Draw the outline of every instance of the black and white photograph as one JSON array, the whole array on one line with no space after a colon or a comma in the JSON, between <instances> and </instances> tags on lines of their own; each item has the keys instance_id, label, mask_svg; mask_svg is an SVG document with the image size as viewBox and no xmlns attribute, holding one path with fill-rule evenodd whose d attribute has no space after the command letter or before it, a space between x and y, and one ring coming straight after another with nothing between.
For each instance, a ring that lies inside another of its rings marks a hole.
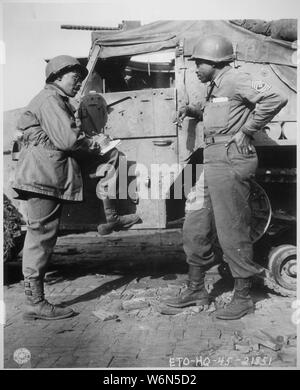
<instances>
[{"instance_id":1,"label":"black and white photograph","mask_svg":"<svg viewBox=\"0 0 300 390\"><path fill-rule=\"evenodd\" d=\"M100 370L103 384L135 386L141 381L127 370L152 370L143 380L151 384L199 384L197 373L206 370L249 370L300 369L297 337L300 321L300 302L297 298L297 164L298 112L297 93L299 54L298 26L299 4L295 0L203 1L99 1L82 2L1 1L0 61L2 153L3 261L1 276L1 370ZM117 369L126 372L117 376Z\"/></svg>"}]
</instances>

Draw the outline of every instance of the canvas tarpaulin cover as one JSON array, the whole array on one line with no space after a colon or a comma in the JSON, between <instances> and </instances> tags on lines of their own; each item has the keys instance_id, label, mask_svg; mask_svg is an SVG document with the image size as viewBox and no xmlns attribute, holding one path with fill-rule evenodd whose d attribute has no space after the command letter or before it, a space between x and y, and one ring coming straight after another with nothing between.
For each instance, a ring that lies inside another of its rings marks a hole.
<instances>
[{"instance_id":1,"label":"canvas tarpaulin cover","mask_svg":"<svg viewBox=\"0 0 300 390\"><path fill-rule=\"evenodd\" d=\"M296 92L296 45L290 42L279 40L275 40L269 37L254 33L230 22L231 21L219 20L196 20L192 21L160 21L148 24L134 29L123 31L109 35L97 32L92 33L93 44L101 46L99 57L104 58L123 56L129 56L165 50L174 49L180 44L182 44L185 57L192 54L193 48L198 39L209 34L220 34L226 37L232 41L236 52L237 59L241 61L272 64L273 70L277 72L278 77L282 76L286 84Z\"/></svg>"}]
</instances>

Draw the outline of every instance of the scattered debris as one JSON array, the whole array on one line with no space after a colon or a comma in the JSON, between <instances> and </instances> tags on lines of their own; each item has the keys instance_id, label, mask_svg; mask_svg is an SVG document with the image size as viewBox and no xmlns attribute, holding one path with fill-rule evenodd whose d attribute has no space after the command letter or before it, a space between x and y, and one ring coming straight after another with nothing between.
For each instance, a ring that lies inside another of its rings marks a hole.
<instances>
[{"instance_id":1,"label":"scattered debris","mask_svg":"<svg viewBox=\"0 0 300 390\"><path fill-rule=\"evenodd\" d=\"M216 307L214 302L212 302L207 309L206 312L209 313L209 314L214 312L215 310L216 312Z\"/></svg>"},{"instance_id":2,"label":"scattered debris","mask_svg":"<svg viewBox=\"0 0 300 390\"><path fill-rule=\"evenodd\" d=\"M274 350L275 351L279 351L282 347L282 345L281 345L265 338L263 338L259 336L255 336L255 337L257 340L258 344L270 349Z\"/></svg>"},{"instance_id":3,"label":"scattered debris","mask_svg":"<svg viewBox=\"0 0 300 390\"><path fill-rule=\"evenodd\" d=\"M175 315L175 317L176 317L186 316L190 313L186 311L182 311L182 312Z\"/></svg>"},{"instance_id":4,"label":"scattered debris","mask_svg":"<svg viewBox=\"0 0 300 390\"><path fill-rule=\"evenodd\" d=\"M240 351L240 352L244 353L248 353L252 351L253 349L250 345L244 344L235 344L234 346L234 350Z\"/></svg>"},{"instance_id":5,"label":"scattered debris","mask_svg":"<svg viewBox=\"0 0 300 390\"><path fill-rule=\"evenodd\" d=\"M258 343L254 343L252 346L252 350L255 352L258 352L260 349L260 347Z\"/></svg>"},{"instance_id":6,"label":"scattered debris","mask_svg":"<svg viewBox=\"0 0 300 390\"><path fill-rule=\"evenodd\" d=\"M115 300L114 300L110 306L112 311L117 312L115 311L119 311L123 309L122 301L119 299Z\"/></svg>"},{"instance_id":7,"label":"scattered debris","mask_svg":"<svg viewBox=\"0 0 300 390\"><path fill-rule=\"evenodd\" d=\"M157 311L161 314L168 315L175 315L179 314L192 315L197 314L203 311L208 311L209 307L208 305L195 306L191 306L183 308L179 308L171 307L162 303L159 304L155 306Z\"/></svg>"},{"instance_id":8,"label":"scattered debris","mask_svg":"<svg viewBox=\"0 0 300 390\"><path fill-rule=\"evenodd\" d=\"M220 296L216 297L215 302L216 307L221 308L219 307L223 307L229 303L230 303L231 300L233 296L233 291L232 291L221 294Z\"/></svg>"},{"instance_id":9,"label":"scattered debris","mask_svg":"<svg viewBox=\"0 0 300 390\"><path fill-rule=\"evenodd\" d=\"M123 299L126 298L128 300L132 299L134 296L134 295L131 291L127 291L125 290L121 295Z\"/></svg>"},{"instance_id":10,"label":"scattered debris","mask_svg":"<svg viewBox=\"0 0 300 390\"><path fill-rule=\"evenodd\" d=\"M297 335L295 334L291 334L287 336L287 345L297 347Z\"/></svg>"},{"instance_id":11,"label":"scattered debris","mask_svg":"<svg viewBox=\"0 0 300 390\"><path fill-rule=\"evenodd\" d=\"M277 353L277 355L278 359L286 363L292 364L296 366L297 358L297 349L295 348L285 348L283 349Z\"/></svg>"},{"instance_id":12,"label":"scattered debris","mask_svg":"<svg viewBox=\"0 0 300 390\"><path fill-rule=\"evenodd\" d=\"M144 318L142 317L147 317L151 314L152 308L150 307L147 308L142 310L140 310L139 315L139 317Z\"/></svg>"},{"instance_id":13,"label":"scattered debris","mask_svg":"<svg viewBox=\"0 0 300 390\"><path fill-rule=\"evenodd\" d=\"M157 294L157 289L155 288L148 288L143 291L143 296L146 297L155 297Z\"/></svg>"},{"instance_id":14,"label":"scattered debris","mask_svg":"<svg viewBox=\"0 0 300 390\"><path fill-rule=\"evenodd\" d=\"M277 341L275 342L282 346L287 344L288 340L287 336L278 335L275 340Z\"/></svg>"},{"instance_id":15,"label":"scattered debris","mask_svg":"<svg viewBox=\"0 0 300 390\"><path fill-rule=\"evenodd\" d=\"M138 309L142 309L147 307L149 306L149 302L144 299L136 298L137 299L132 299L124 301L122 304L123 308L125 311L129 311Z\"/></svg>"},{"instance_id":16,"label":"scattered debris","mask_svg":"<svg viewBox=\"0 0 300 390\"><path fill-rule=\"evenodd\" d=\"M238 342L243 340L243 335L241 331L239 330L235 331L234 332L234 339Z\"/></svg>"},{"instance_id":17,"label":"scattered debris","mask_svg":"<svg viewBox=\"0 0 300 390\"><path fill-rule=\"evenodd\" d=\"M139 309L135 309L133 310L132 310L127 314L131 317L135 317L139 315L140 311Z\"/></svg>"},{"instance_id":18,"label":"scattered debris","mask_svg":"<svg viewBox=\"0 0 300 390\"><path fill-rule=\"evenodd\" d=\"M102 320L102 321L113 320L118 318L118 315L102 309L98 309L98 310L92 312L95 316Z\"/></svg>"},{"instance_id":19,"label":"scattered debris","mask_svg":"<svg viewBox=\"0 0 300 390\"><path fill-rule=\"evenodd\" d=\"M255 347L254 346L249 337L244 337L242 332L241 330L237 330L236 332L235 330L232 338L233 344L233 349L239 351L243 353L248 353L254 350ZM258 350L259 350L258 343L257 345Z\"/></svg>"},{"instance_id":20,"label":"scattered debris","mask_svg":"<svg viewBox=\"0 0 300 390\"><path fill-rule=\"evenodd\" d=\"M199 313L205 309L205 306L208 310L208 305L204 306L196 306L190 307L189 312L194 313Z\"/></svg>"}]
</instances>

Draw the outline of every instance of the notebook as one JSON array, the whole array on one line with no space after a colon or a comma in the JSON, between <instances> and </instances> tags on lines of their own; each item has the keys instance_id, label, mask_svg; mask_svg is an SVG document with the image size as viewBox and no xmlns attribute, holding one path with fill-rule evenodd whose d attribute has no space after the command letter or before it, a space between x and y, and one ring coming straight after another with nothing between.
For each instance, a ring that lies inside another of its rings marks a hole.
<instances>
[{"instance_id":1,"label":"notebook","mask_svg":"<svg viewBox=\"0 0 300 390\"><path fill-rule=\"evenodd\" d=\"M110 140L108 139L109 142L108 143L106 139L105 142L105 144L100 143L101 148L100 153L100 155L104 155L108 152L114 148L118 145L120 144L121 140L119 139L114 140Z\"/></svg>"}]
</instances>

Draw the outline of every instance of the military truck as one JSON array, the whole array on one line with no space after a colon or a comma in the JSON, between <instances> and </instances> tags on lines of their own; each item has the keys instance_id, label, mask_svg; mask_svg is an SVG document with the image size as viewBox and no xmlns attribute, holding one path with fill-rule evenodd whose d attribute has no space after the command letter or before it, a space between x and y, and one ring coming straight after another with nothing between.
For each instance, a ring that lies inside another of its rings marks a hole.
<instances>
[{"instance_id":1,"label":"military truck","mask_svg":"<svg viewBox=\"0 0 300 390\"><path fill-rule=\"evenodd\" d=\"M131 195L121 201L120 213L137 212L141 217L142 223L133 226L138 236L144 229L170 233L181 228L184 218L185 197L176 198L174 189L181 185L186 168L203 164L203 130L202 123L186 117L182 123L175 122L178 107L196 102L205 94L205 86L201 85L195 74L194 61L188 61L197 38L212 33L222 34L233 42L236 58L232 66L248 71L258 80L266 81L282 91L289 99L287 106L256 136L255 143L259 157L259 167L253 181L250 202L252 209L252 239L255 244L256 260L266 268L265 284L284 295L294 295L296 290L296 144L297 114L296 110L297 92L296 84L297 54L295 43L272 38L249 31L233 21L162 21L119 31L93 31L91 48L86 63L89 73L74 103L80 106L82 127L87 134L104 133L121 141L118 148L126 157L128 182L131 187ZM84 186L85 203L65 207L61 223L61 232L77 232L95 230L98 224L105 221L102 205L95 195L96 175L84 171ZM22 214L22 204L13 199L13 192L10 187L19 142L10 143L10 147L4 150L4 192ZM176 170L160 172L156 183L141 167L146 167L148 172L156 165L181 168ZM158 185L161 196L152 198L153 185ZM18 240L15 250L21 249L21 230L16 233ZM168 174L169 188L162 188L166 180ZM194 183L196 179L197 172L193 172Z\"/></svg>"}]
</instances>

